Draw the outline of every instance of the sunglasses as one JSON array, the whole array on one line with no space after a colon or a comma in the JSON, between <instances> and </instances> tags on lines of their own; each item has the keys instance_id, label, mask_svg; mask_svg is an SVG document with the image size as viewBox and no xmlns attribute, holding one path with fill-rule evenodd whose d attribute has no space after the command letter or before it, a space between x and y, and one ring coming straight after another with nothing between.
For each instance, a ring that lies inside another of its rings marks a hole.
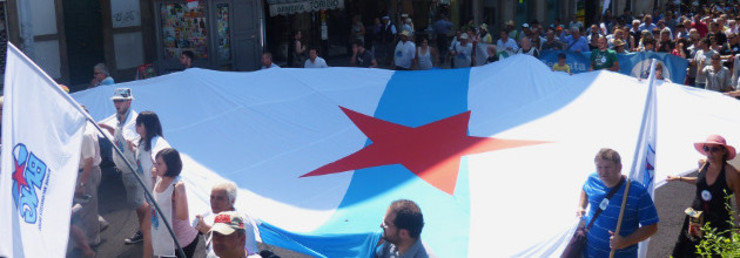
<instances>
[{"instance_id":1,"label":"sunglasses","mask_svg":"<svg viewBox=\"0 0 740 258\"><path fill-rule=\"evenodd\" d=\"M127 101L128 100L120 99L116 99L114 100L113 101L113 102L118 103Z\"/></svg>"},{"instance_id":2,"label":"sunglasses","mask_svg":"<svg viewBox=\"0 0 740 258\"><path fill-rule=\"evenodd\" d=\"M724 149L723 147L713 146L715 147L703 146L703 148L702 148L704 152L717 152Z\"/></svg>"}]
</instances>

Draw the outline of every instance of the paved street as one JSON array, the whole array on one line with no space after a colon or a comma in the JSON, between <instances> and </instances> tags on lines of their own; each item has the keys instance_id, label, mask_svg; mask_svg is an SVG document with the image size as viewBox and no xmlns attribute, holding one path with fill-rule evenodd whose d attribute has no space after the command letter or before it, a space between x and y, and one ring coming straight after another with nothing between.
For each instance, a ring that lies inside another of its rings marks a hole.
<instances>
[{"instance_id":1,"label":"paved street","mask_svg":"<svg viewBox=\"0 0 740 258\"><path fill-rule=\"evenodd\" d=\"M126 238L131 236L138 228L137 217L135 211L126 208L126 199L125 190L122 183L120 175L115 172L113 166L102 166L103 174L99 191L99 213L110 222L110 226L106 230L101 233L101 244L94 248L98 257L140 257L142 252L142 244L125 245L123 241ZM259 250L269 250L275 253L281 257L310 257L279 248L259 243ZM81 257L81 253L77 250L69 248L67 257ZM205 239L202 238L195 253L204 254L203 250Z\"/></svg>"}]
</instances>

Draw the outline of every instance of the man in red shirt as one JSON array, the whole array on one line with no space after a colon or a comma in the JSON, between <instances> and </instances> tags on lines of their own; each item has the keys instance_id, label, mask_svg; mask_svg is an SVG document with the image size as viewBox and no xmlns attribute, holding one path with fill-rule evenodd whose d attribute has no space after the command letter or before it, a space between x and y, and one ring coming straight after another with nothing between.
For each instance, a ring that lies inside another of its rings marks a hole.
<instances>
[{"instance_id":1,"label":"man in red shirt","mask_svg":"<svg viewBox=\"0 0 740 258\"><path fill-rule=\"evenodd\" d=\"M700 35L700 37L704 38L709 31L706 23L701 21L701 16L697 14L698 15L694 15L694 20L691 24L691 28L695 28Z\"/></svg>"}]
</instances>

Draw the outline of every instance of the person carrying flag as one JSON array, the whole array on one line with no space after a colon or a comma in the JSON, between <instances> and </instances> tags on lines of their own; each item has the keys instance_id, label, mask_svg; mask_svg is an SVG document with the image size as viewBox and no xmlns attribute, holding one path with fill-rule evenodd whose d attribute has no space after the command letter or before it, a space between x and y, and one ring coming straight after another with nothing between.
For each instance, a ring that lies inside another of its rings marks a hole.
<instances>
[{"instance_id":1,"label":"person carrying flag","mask_svg":"<svg viewBox=\"0 0 740 258\"><path fill-rule=\"evenodd\" d=\"M599 209L603 210L587 233L587 243L584 253L584 257L608 257L612 248L616 250L615 257L637 257L638 243L648 238L657 232L659 219L653 201L643 185L637 182L630 182L627 201L619 234L615 235L613 231L617 228L617 224L627 183L621 172L622 167L620 155L613 149L603 148L597 154L595 158L596 172L591 174L586 181L582 189L577 212L577 216L587 223L589 223ZM605 198L614 187L618 189L610 198Z\"/></svg>"}]
</instances>

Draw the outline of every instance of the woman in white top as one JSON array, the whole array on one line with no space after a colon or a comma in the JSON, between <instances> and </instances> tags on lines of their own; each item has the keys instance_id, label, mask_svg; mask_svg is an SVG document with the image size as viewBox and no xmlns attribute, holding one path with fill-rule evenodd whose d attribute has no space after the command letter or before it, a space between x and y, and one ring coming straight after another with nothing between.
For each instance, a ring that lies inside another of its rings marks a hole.
<instances>
[{"instance_id":1,"label":"woman in white top","mask_svg":"<svg viewBox=\"0 0 740 258\"><path fill-rule=\"evenodd\" d=\"M135 155L136 163L136 167L135 172L138 173L146 186L146 191L152 192L153 182L152 170L154 161L154 154L160 150L170 146L163 138L162 127L157 115L151 111L144 111L137 115L135 122L135 129L140 137L138 143L129 142L129 147ZM143 237L144 248L144 252L143 256L147 257L151 255L149 251L152 247L151 231L151 214L147 212L141 223L141 233Z\"/></svg>"},{"instance_id":2,"label":"woman in white top","mask_svg":"<svg viewBox=\"0 0 740 258\"><path fill-rule=\"evenodd\" d=\"M163 129L156 113L149 111L143 111L137 116L135 126L136 132L140 135L140 139L134 150L137 163L137 172L141 174L147 186L147 190L151 191L155 177L152 173L151 174L155 158L156 153L161 150L170 146L163 137Z\"/></svg>"},{"instance_id":3,"label":"woman in white top","mask_svg":"<svg viewBox=\"0 0 740 258\"><path fill-rule=\"evenodd\" d=\"M415 60L416 65L419 70L428 70L434 67L439 62L438 57L437 50L434 48L429 46L428 41L424 36L420 41L419 46L417 48L417 52Z\"/></svg>"},{"instance_id":4,"label":"woman in white top","mask_svg":"<svg viewBox=\"0 0 740 258\"><path fill-rule=\"evenodd\" d=\"M184 183L180 181L180 175L182 168L182 162L179 153L174 148L167 148L157 152L153 172L157 177L153 190L154 200L159 204L162 214L153 209L151 213L152 231L153 254L157 256L166 257L175 257L175 246L174 241L163 221L162 216L166 218L169 223L173 223L173 219L183 220L188 221L188 211L187 198ZM192 243L184 243L180 242L183 248ZM172 227L176 231L176 224Z\"/></svg>"}]
</instances>

